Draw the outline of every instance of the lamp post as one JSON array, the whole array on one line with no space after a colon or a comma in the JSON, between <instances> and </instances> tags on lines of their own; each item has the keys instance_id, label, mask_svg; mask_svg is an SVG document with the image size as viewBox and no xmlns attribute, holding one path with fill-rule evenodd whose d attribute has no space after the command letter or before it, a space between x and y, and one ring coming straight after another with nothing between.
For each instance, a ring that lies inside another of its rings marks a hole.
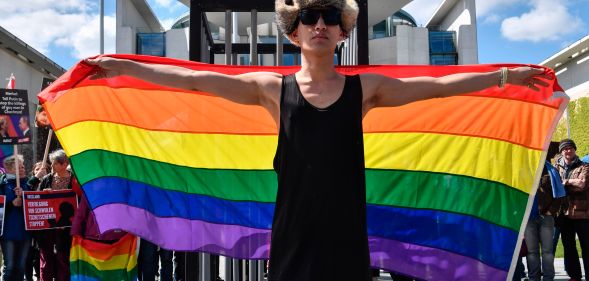
<instances>
[{"instance_id":1,"label":"lamp post","mask_svg":"<svg viewBox=\"0 0 589 281\"><path fill-rule=\"evenodd\" d=\"M99 0L100 12L100 54L104 54L104 0Z\"/></svg>"}]
</instances>

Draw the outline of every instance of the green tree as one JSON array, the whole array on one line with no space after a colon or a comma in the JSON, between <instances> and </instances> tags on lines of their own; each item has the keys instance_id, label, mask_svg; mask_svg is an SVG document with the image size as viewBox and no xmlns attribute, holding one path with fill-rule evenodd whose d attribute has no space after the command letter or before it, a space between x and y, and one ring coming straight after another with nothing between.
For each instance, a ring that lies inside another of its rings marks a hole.
<instances>
[{"instance_id":1,"label":"green tree","mask_svg":"<svg viewBox=\"0 0 589 281\"><path fill-rule=\"evenodd\" d=\"M576 100L569 103L568 108L571 136L577 145L577 153L580 157L589 153L589 97L585 97ZM553 141L559 141L567 137L566 116L563 116L559 122L558 126L552 138Z\"/></svg>"}]
</instances>

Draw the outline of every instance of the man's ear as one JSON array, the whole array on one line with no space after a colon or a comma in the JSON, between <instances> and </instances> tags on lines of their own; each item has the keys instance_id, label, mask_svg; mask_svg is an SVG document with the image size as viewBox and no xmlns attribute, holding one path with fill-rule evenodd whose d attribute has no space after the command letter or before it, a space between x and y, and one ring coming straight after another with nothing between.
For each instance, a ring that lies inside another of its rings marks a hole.
<instances>
[{"instance_id":1,"label":"man's ear","mask_svg":"<svg viewBox=\"0 0 589 281\"><path fill-rule=\"evenodd\" d=\"M340 32L339 37L340 35L339 41L343 41L347 39L347 35L345 31L344 30L340 28Z\"/></svg>"},{"instance_id":2,"label":"man's ear","mask_svg":"<svg viewBox=\"0 0 589 281\"><path fill-rule=\"evenodd\" d=\"M291 42L291 43L295 44L295 45L300 47L300 42L298 36L298 30L295 29L292 33L288 34L287 37Z\"/></svg>"}]
</instances>

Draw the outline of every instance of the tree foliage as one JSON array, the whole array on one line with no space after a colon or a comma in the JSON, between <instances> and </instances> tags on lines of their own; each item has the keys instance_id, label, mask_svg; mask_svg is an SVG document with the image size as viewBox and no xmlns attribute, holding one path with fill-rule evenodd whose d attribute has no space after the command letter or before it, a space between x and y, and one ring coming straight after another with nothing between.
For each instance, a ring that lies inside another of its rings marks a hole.
<instances>
[{"instance_id":1,"label":"tree foliage","mask_svg":"<svg viewBox=\"0 0 589 281\"><path fill-rule=\"evenodd\" d=\"M570 126L570 136L575 142L577 146L577 153L580 157L589 153L589 97L585 97L576 100L569 103L568 107L568 111ZM552 138L553 141L559 141L567 137L567 118L566 113L561 119L555 132Z\"/></svg>"}]
</instances>

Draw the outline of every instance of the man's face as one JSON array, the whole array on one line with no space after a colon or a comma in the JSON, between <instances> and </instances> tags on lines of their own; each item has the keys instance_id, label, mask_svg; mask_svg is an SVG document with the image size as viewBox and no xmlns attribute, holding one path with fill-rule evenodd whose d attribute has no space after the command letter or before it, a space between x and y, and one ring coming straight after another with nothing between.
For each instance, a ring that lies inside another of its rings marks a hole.
<instances>
[{"instance_id":1,"label":"man's face","mask_svg":"<svg viewBox=\"0 0 589 281\"><path fill-rule=\"evenodd\" d=\"M332 9L306 9L301 11L300 16L299 24L296 30L290 35L291 41L293 41L303 49L307 50L328 52L333 53L338 42L345 40L344 35L339 23L341 20L341 14L338 10Z\"/></svg>"},{"instance_id":2,"label":"man's face","mask_svg":"<svg viewBox=\"0 0 589 281\"><path fill-rule=\"evenodd\" d=\"M561 152L562 157L564 157L567 161L571 161L575 159L577 155L576 156L576 151L573 146L567 146L563 148Z\"/></svg>"},{"instance_id":3,"label":"man's face","mask_svg":"<svg viewBox=\"0 0 589 281\"><path fill-rule=\"evenodd\" d=\"M19 121L19 128L22 130L20 131L24 131L29 128L27 121L25 119L21 118Z\"/></svg>"},{"instance_id":4,"label":"man's face","mask_svg":"<svg viewBox=\"0 0 589 281\"><path fill-rule=\"evenodd\" d=\"M40 127L44 127L49 125L49 123L47 115L45 111L41 111L43 112L38 112L36 118L37 126Z\"/></svg>"}]
</instances>

